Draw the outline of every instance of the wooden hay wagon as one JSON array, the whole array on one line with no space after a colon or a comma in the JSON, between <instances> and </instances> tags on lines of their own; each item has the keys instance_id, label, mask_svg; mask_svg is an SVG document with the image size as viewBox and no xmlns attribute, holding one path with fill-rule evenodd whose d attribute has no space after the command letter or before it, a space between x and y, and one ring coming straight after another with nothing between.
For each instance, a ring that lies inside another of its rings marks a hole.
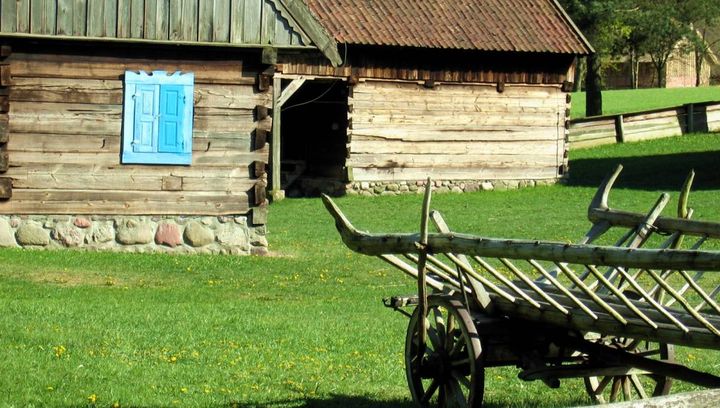
<instances>
[{"instance_id":1,"label":"wooden hay wagon","mask_svg":"<svg viewBox=\"0 0 720 408\"><path fill-rule=\"evenodd\" d=\"M708 349L720 349L719 275L708 272L720 271L720 251L699 249L720 235L720 223L693 220L687 202L693 174L687 179L680 196L677 218L659 216L670 197L664 193L647 215L612 209L607 205L610 189L621 171L620 167L601 184L588 210L592 226L579 243L572 244L543 241L487 238L452 232L438 212L429 212L430 186L425 193L420 234L375 234L357 231L328 196L323 197L346 246L359 253L376 256L418 280L418 295L385 299L385 304L410 316L405 343L406 375L413 400L420 406L480 407L483 399L485 366L518 366L521 370L519 377L524 380L540 380L552 387L558 387L562 378L583 378L590 397L598 403L668 394L673 378L708 387L720 387L720 378L673 362L673 344ZM600 236L622 235L614 245L593 245ZM428 233L430 223L436 226L438 233ZM412 314L401 310L414 305Z\"/></svg>"}]
</instances>

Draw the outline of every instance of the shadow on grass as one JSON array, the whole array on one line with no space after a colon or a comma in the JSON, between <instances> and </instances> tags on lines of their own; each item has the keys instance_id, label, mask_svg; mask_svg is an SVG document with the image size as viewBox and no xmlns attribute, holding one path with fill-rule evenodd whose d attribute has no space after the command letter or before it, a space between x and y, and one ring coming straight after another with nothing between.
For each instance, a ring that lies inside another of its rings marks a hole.
<instances>
[{"instance_id":1,"label":"shadow on grass","mask_svg":"<svg viewBox=\"0 0 720 408\"><path fill-rule=\"evenodd\" d=\"M355 396L334 395L330 397L321 399L304 399L281 401L263 404L245 404L241 403L224 406L221 408L275 408L286 407L309 408L416 408L417 406L410 401L404 400L378 400L366 397ZM540 408L553 407L558 406L547 401L538 401L536 403L524 401L522 407L533 408ZM508 406L511 401L496 403L486 400L482 407L489 408L499 408ZM573 406L584 405L586 401L583 399L579 399Z\"/></svg>"},{"instance_id":2,"label":"shadow on grass","mask_svg":"<svg viewBox=\"0 0 720 408\"><path fill-rule=\"evenodd\" d=\"M720 188L720 151L709 151L646 156L595 158L571 160L568 185L575 186L597 187L602 181L606 175L611 173L619 163L625 167L615 184L615 188L627 188L645 190L679 191L689 171L694 169L696 174L693 190L707 190Z\"/></svg>"}]
</instances>

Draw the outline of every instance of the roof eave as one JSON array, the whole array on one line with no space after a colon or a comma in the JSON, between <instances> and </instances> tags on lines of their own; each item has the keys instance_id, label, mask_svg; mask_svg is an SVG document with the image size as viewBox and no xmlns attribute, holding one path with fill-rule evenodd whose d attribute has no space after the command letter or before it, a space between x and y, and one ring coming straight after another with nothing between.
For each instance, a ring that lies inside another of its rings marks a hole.
<instances>
[{"instance_id":1,"label":"roof eave","mask_svg":"<svg viewBox=\"0 0 720 408\"><path fill-rule=\"evenodd\" d=\"M563 8L558 2L557 0L550 0L554 6L566 22L568 24L571 26L573 31L578 38L586 48L586 52L578 55L585 55L594 54L595 52L593 47L587 39L567 13Z\"/></svg>"},{"instance_id":2,"label":"roof eave","mask_svg":"<svg viewBox=\"0 0 720 408\"><path fill-rule=\"evenodd\" d=\"M338 50L338 44L334 38L325 29L302 0L274 0L287 10L295 21L299 24L315 46L326 56L333 66L340 66L343 62Z\"/></svg>"}]
</instances>

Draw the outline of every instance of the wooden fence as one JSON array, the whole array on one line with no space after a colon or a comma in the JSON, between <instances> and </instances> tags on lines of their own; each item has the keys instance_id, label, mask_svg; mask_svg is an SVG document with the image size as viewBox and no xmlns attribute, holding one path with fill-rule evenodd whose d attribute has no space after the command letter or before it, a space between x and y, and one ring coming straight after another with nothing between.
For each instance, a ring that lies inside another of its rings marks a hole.
<instances>
[{"instance_id":1,"label":"wooden fence","mask_svg":"<svg viewBox=\"0 0 720 408\"><path fill-rule=\"evenodd\" d=\"M687 133L720 131L720 101L712 101L639 112L574 119L570 121L569 138L570 148L580 148L615 143L630 142L683 135Z\"/></svg>"}]
</instances>

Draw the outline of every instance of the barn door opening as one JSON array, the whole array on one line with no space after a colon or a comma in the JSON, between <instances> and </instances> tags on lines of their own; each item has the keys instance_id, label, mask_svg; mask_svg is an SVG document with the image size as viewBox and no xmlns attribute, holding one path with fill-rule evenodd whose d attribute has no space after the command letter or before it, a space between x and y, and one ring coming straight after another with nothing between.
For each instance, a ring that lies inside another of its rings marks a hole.
<instances>
[{"instance_id":1,"label":"barn door opening","mask_svg":"<svg viewBox=\"0 0 720 408\"><path fill-rule=\"evenodd\" d=\"M348 86L346 81L337 79L314 79L305 81L301 87L283 104L281 115L281 183L287 197L317 196L321 193L336 195L344 194L347 175L345 169L347 150L348 104Z\"/></svg>"}]
</instances>

